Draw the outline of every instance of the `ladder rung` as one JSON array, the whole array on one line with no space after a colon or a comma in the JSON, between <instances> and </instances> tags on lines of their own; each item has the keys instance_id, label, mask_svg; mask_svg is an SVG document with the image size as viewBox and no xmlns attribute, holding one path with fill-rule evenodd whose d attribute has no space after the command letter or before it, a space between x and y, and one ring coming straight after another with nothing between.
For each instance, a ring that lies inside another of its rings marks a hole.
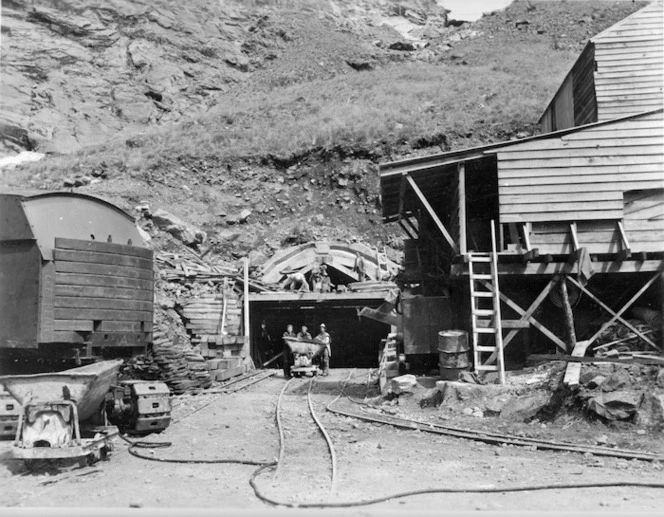
<instances>
[{"instance_id":1,"label":"ladder rung","mask_svg":"<svg viewBox=\"0 0 664 517\"><path fill-rule=\"evenodd\" d=\"M478 263L490 263L492 259L491 258L491 257L482 256L478 257L476 256L472 256L470 260L473 262Z\"/></svg>"},{"instance_id":2,"label":"ladder rung","mask_svg":"<svg viewBox=\"0 0 664 517\"><path fill-rule=\"evenodd\" d=\"M475 329L474 333L492 334L496 333L496 329L491 327L483 328L485 327L480 327Z\"/></svg>"},{"instance_id":3,"label":"ladder rung","mask_svg":"<svg viewBox=\"0 0 664 517\"><path fill-rule=\"evenodd\" d=\"M510 328L514 329L519 328L528 328L531 326L530 325L529 321L522 322L519 320L501 320L501 326L504 328Z\"/></svg>"},{"instance_id":4,"label":"ladder rung","mask_svg":"<svg viewBox=\"0 0 664 517\"><path fill-rule=\"evenodd\" d=\"M471 294L472 297L481 298L491 298L494 296L493 292L485 291L472 291Z\"/></svg>"},{"instance_id":5,"label":"ladder rung","mask_svg":"<svg viewBox=\"0 0 664 517\"><path fill-rule=\"evenodd\" d=\"M470 277L471 279L476 280L490 280L493 278L491 274L471 274Z\"/></svg>"},{"instance_id":6,"label":"ladder rung","mask_svg":"<svg viewBox=\"0 0 664 517\"><path fill-rule=\"evenodd\" d=\"M499 369L500 368L496 365L477 365L476 367L475 365L475 370L495 371L498 371Z\"/></svg>"},{"instance_id":7,"label":"ladder rung","mask_svg":"<svg viewBox=\"0 0 664 517\"><path fill-rule=\"evenodd\" d=\"M479 352L495 352L497 351L497 347L495 346L475 346L474 349Z\"/></svg>"},{"instance_id":8,"label":"ladder rung","mask_svg":"<svg viewBox=\"0 0 664 517\"><path fill-rule=\"evenodd\" d=\"M472 309L472 314L476 316L495 316L496 312L494 309Z\"/></svg>"}]
</instances>

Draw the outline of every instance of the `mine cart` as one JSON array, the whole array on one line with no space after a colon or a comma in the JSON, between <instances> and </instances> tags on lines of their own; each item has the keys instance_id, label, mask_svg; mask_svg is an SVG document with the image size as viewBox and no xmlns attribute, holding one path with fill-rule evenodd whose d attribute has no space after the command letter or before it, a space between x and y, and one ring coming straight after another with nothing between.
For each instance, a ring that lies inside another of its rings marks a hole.
<instances>
[{"instance_id":1,"label":"mine cart","mask_svg":"<svg viewBox=\"0 0 664 517\"><path fill-rule=\"evenodd\" d=\"M140 431L164 429L170 422L170 402L167 388L160 382L141 382L118 387L118 375L123 360L101 362L56 373L2 376L0 382L21 407L12 453L14 458L23 459L30 469L39 460L78 459L82 464L105 458L112 449L111 439L118 434L118 426L125 428L132 425ZM131 396L125 397L126 390Z\"/></svg>"},{"instance_id":2,"label":"mine cart","mask_svg":"<svg viewBox=\"0 0 664 517\"><path fill-rule=\"evenodd\" d=\"M313 359L321 354L326 345L318 340L310 340L287 337L283 337L290 349L291 353L291 367L290 371L293 376L299 376L303 375L312 376L318 374L318 367L313 364ZM289 358L284 359L289 361Z\"/></svg>"}]
</instances>

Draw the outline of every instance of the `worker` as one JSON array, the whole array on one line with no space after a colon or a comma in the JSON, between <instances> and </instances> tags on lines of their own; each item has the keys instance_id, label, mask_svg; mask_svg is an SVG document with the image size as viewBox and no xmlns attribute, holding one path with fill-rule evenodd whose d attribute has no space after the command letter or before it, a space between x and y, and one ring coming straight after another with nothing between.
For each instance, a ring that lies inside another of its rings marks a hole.
<instances>
[{"instance_id":1,"label":"worker","mask_svg":"<svg viewBox=\"0 0 664 517\"><path fill-rule=\"evenodd\" d=\"M357 273L359 282L363 282L368 280L369 278L366 272L366 264L363 258L359 252L356 252L356 256L353 268L353 271Z\"/></svg>"},{"instance_id":2,"label":"worker","mask_svg":"<svg viewBox=\"0 0 664 517\"><path fill-rule=\"evenodd\" d=\"M292 355L290 347L285 337L295 338L296 336L293 330L293 325L288 323L286 330L282 335L283 345L283 371L286 378L290 377L290 370L292 359Z\"/></svg>"},{"instance_id":3,"label":"worker","mask_svg":"<svg viewBox=\"0 0 664 517\"><path fill-rule=\"evenodd\" d=\"M312 271L311 276L312 291L315 293L321 293L322 281L323 276L319 267L314 267Z\"/></svg>"},{"instance_id":4,"label":"worker","mask_svg":"<svg viewBox=\"0 0 664 517\"><path fill-rule=\"evenodd\" d=\"M321 287L320 292L323 293L328 293L332 292L332 285L329 276L326 275L322 277L321 282Z\"/></svg>"},{"instance_id":5,"label":"worker","mask_svg":"<svg viewBox=\"0 0 664 517\"><path fill-rule=\"evenodd\" d=\"M320 328L320 332L315 339L320 342L325 344L325 346L321 353L321 358L322 376L329 376L329 359L331 355L331 338L329 334L326 329L326 325L322 323L319 328Z\"/></svg>"},{"instance_id":6,"label":"worker","mask_svg":"<svg viewBox=\"0 0 664 517\"><path fill-rule=\"evenodd\" d=\"M312 335L308 332L308 328L305 326L301 326L301 331L297 334L297 338L300 339L305 339L312 340Z\"/></svg>"},{"instance_id":7,"label":"worker","mask_svg":"<svg viewBox=\"0 0 664 517\"><path fill-rule=\"evenodd\" d=\"M295 272L295 273L289 274L287 282L284 285L284 289L290 289L291 291L306 292L310 292L309 286L303 273Z\"/></svg>"}]
</instances>

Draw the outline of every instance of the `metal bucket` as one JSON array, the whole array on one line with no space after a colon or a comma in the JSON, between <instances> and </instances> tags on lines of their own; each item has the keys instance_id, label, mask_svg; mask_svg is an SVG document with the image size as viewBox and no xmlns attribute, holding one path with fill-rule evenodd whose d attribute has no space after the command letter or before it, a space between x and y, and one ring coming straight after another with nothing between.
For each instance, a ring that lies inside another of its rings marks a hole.
<instances>
[{"instance_id":1,"label":"metal bucket","mask_svg":"<svg viewBox=\"0 0 664 517\"><path fill-rule=\"evenodd\" d=\"M439 365L441 378L445 380L457 380L460 372L468 370L470 366L469 356L468 333L461 330L448 330L439 332L439 344L438 348L439 354Z\"/></svg>"}]
</instances>

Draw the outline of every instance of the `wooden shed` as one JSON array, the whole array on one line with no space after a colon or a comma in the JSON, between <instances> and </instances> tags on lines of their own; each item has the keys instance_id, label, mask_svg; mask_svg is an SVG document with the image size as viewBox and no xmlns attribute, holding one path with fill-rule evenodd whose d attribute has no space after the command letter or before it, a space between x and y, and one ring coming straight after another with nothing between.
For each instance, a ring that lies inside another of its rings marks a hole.
<instances>
[{"instance_id":1,"label":"wooden shed","mask_svg":"<svg viewBox=\"0 0 664 517\"><path fill-rule=\"evenodd\" d=\"M547 107L540 120L541 132L555 131L594 122L611 120L619 117L637 114L662 107L664 103L664 4L657 0L590 39L583 51Z\"/></svg>"},{"instance_id":2,"label":"wooden shed","mask_svg":"<svg viewBox=\"0 0 664 517\"><path fill-rule=\"evenodd\" d=\"M496 222L496 256L502 314L513 314L502 326L509 331L505 340L508 345L519 330L534 328L560 351L570 352L573 345L560 322L565 320L559 309L550 305L541 318L535 314L552 295L557 296L561 278L570 284L569 289L582 294L609 314L598 325L576 319L577 337L596 339L605 322L624 321L621 315L645 293L656 298L657 279L664 265L664 110L653 111L508 142L385 164L380 168L384 223L398 221L410 239L406 241L406 267L416 261L413 279L429 297L449 290L456 312L455 326L474 331L473 315L470 262L473 254L492 251L491 222ZM627 300L614 297L617 289ZM588 284L578 278L587 273Z\"/></svg>"},{"instance_id":3,"label":"wooden shed","mask_svg":"<svg viewBox=\"0 0 664 517\"><path fill-rule=\"evenodd\" d=\"M132 217L114 205L92 196L61 192L9 192L0 192L0 349L38 352L42 355L71 355L73 350L83 356L120 348L144 348L151 338L153 315L153 253L141 236Z\"/></svg>"}]
</instances>

